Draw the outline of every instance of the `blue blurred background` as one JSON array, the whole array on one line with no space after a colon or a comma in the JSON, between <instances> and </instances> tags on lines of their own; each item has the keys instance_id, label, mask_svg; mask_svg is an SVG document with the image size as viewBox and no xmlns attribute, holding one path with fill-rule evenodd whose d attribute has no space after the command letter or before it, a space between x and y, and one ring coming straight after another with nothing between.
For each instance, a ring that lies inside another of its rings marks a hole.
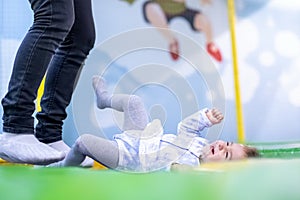
<instances>
[{"instance_id":1,"label":"blue blurred background","mask_svg":"<svg viewBox=\"0 0 300 200\"><path fill-rule=\"evenodd\" d=\"M86 62L76 88L72 102L68 109L68 116L64 124L64 140L71 145L80 134L89 133L104 135L110 139L114 133L120 132L121 120L119 114L108 110L98 111L95 106L90 77L94 74L100 74L104 76L111 91L135 93L143 97L151 118L160 118L164 125L166 133L176 133L176 124L184 117L199 108L212 106L210 87L207 83L206 77L194 70L189 60L173 61L164 49L168 45L164 38L152 29L148 30L151 37L144 35L133 35L135 40L124 40L116 45L126 49L137 40L152 41L161 45L161 49L145 49L132 51L125 54L115 56L113 50L105 47L111 38L122 36L127 32L142 28L152 27L144 20L142 13L142 7L144 0L136 1L131 4L125 1L116 0L110 1L98 0L93 2L93 6L97 35L96 45ZM287 142L300 140L300 125L298 121L300 117L300 84L299 80L300 68L300 28L299 24L300 16L300 1L292 0L280 1L236 0L236 33L240 84L242 97L246 142ZM205 45L203 33L194 32L186 21L180 18L174 19L170 25L171 29L184 36L179 40L182 50L191 54L194 59L199 53L199 61L204 66L213 66L222 81L225 97L225 122L220 126L221 134L213 137L236 142L237 137L231 49L230 34L226 1L213 1L213 5L205 6L200 5L198 1L187 0L188 7L201 10L211 21L215 40L223 55L223 62L219 63L211 59L203 58L204 50L192 51L184 40L192 41L201 47ZM32 22L32 14L29 3L24 0L0 1L0 92L1 98L5 95L16 51ZM159 73L159 67L163 70ZM0 112L2 117L2 106Z\"/></svg>"}]
</instances>

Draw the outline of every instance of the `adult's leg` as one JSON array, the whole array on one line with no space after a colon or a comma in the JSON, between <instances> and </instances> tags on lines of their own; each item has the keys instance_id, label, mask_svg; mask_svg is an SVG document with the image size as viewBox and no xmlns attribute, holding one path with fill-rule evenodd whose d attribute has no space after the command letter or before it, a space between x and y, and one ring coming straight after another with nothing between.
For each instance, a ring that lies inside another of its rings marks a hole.
<instances>
[{"instance_id":1,"label":"adult's leg","mask_svg":"<svg viewBox=\"0 0 300 200\"><path fill-rule=\"evenodd\" d=\"M32 116L35 109L34 101L36 98L37 90L46 71L49 63L58 46L65 38L73 25L74 19L73 0L30 0L31 6L34 13L34 22L22 42L15 59L13 70L9 84L8 91L2 100L3 112L3 134L0 141L0 156L12 162L41 163L51 162L62 159L63 155L48 146L38 142L34 136L34 120Z\"/></svg>"},{"instance_id":2,"label":"adult's leg","mask_svg":"<svg viewBox=\"0 0 300 200\"><path fill-rule=\"evenodd\" d=\"M88 156L105 166L109 168L114 169L118 166L119 154L118 146L116 142L99 137L92 135L86 134L82 135L78 138L65 158L65 159L59 162L47 166L52 167L56 167L75 166L79 166L84 160Z\"/></svg>"},{"instance_id":3,"label":"adult's leg","mask_svg":"<svg viewBox=\"0 0 300 200\"><path fill-rule=\"evenodd\" d=\"M93 79L93 87L96 95L97 101L97 107L101 109L108 108L112 108L116 110L124 113L124 118L123 131L130 130L144 130L149 121L147 113L141 98L135 95L117 94L109 95L106 89L105 82L101 77L95 76Z\"/></svg>"},{"instance_id":4,"label":"adult's leg","mask_svg":"<svg viewBox=\"0 0 300 200\"><path fill-rule=\"evenodd\" d=\"M172 32L169 27L168 22L166 15L160 6L160 5L154 2L148 2L145 4L144 11L145 17L150 23L152 25L157 28L158 28L159 31L168 42L171 55L171 56L174 60L178 59L179 55L179 49L178 42L176 38Z\"/></svg>"},{"instance_id":5,"label":"adult's leg","mask_svg":"<svg viewBox=\"0 0 300 200\"><path fill-rule=\"evenodd\" d=\"M211 24L209 20L204 14L200 13L199 13L195 15L194 20L194 27L197 31L201 32L200 31L204 33L206 41L206 43L214 42L213 41L213 36Z\"/></svg>"},{"instance_id":6,"label":"adult's leg","mask_svg":"<svg viewBox=\"0 0 300 200\"><path fill-rule=\"evenodd\" d=\"M69 104L75 87L76 80L79 75L80 69L84 61L93 47L95 40L95 31L92 10L92 5L91 0L73 0L74 4L74 8L75 20L71 30L63 42L59 47L50 63L46 78L44 94L41 103L42 111L37 114L38 123L36 127L36 137L41 141L45 143L50 143L62 140L62 130L63 120L67 117L66 108Z\"/></svg>"},{"instance_id":7,"label":"adult's leg","mask_svg":"<svg viewBox=\"0 0 300 200\"><path fill-rule=\"evenodd\" d=\"M193 27L198 31L200 31L204 33L206 41L206 45L207 51L210 55L218 61L222 61L222 56L220 51L213 41L213 33L210 21L209 20L204 14L200 13L199 13L195 15L194 20Z\"/></svg>"},{"instance_id":8,"label":"adult's leg","mask_svg":"<svg viewBox=\"0 0 300 200\"><path fill-rule=\"evenodd\" d=\"M172 43L175 39L171 31L168 30L170 29L169 27L167 19L165 14L160 5L154 2L150 2L152 3L148 3L145 8L145 14L149 22L155 27L160 28L159 30L162 34L168 41L170 43Z\"/></svg>"}]
</instances>

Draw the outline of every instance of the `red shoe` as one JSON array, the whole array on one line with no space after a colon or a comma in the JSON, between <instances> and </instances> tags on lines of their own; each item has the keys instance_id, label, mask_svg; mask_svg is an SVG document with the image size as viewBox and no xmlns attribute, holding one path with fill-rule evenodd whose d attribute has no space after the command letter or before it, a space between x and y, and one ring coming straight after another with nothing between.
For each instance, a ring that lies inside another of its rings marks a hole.
<instances>
[{"instance_id":1,"label":"red shoe","mask_svg":"<svg viewBox=\"0 0 300 200\"><path fill-rule=\"evenodd\" d=\"M169 46L169 50L171 57L174 61L178 59L179 57L179 48L177 40L174 41L176 42L171 43Z\"/></svg>"},{"instance_id":2,"label":"red shoe","mask_svg":"<svg viewBox=\"0 0 300 200\"><path fill-rule=\"evenodd\" d=\"M222 60L222 56L220 51L213 42L209 43L208 43L206 47L207 48L207 52L216 60L219 62L223 61Z\"/></svg>"}]
</instances>

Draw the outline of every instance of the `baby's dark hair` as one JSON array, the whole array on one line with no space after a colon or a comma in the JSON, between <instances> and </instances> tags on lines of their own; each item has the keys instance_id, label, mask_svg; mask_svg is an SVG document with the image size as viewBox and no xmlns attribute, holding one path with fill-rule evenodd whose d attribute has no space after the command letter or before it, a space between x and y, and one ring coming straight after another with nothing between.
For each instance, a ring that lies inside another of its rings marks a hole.
<instances>
[{"instance_id":1,"label":"baby's dark hair","mask_svg":"<svg viewBox=\"0 0 300 200\"><path fill-rule=\"evenodd\" d=\"M244 149L244 150L246 157L251 158L259 157L260 155L258 150L254 147L246 146L245 144Z\"/></svg>"}]
</instances>

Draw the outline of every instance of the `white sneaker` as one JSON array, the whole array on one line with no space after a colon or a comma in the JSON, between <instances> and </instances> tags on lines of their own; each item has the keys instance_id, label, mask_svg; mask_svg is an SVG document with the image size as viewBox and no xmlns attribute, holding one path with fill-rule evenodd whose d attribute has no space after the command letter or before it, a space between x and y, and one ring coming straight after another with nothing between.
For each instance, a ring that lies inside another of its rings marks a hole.
<instances>
[{"instance_id":1,"label":"white sneaker","mask_svg":"<svg viewBox=\"0 0 300 200\"><path fill-rule=\"evenodd\" d=\"M9 162L16 163L22 163L31 164L44 165L62 160L65 156L65 154L56 150L41 142L36 139L34 135L25 134L21 134L3 133L0 137L0 157Z\"/></svg>"}]
</instances>

